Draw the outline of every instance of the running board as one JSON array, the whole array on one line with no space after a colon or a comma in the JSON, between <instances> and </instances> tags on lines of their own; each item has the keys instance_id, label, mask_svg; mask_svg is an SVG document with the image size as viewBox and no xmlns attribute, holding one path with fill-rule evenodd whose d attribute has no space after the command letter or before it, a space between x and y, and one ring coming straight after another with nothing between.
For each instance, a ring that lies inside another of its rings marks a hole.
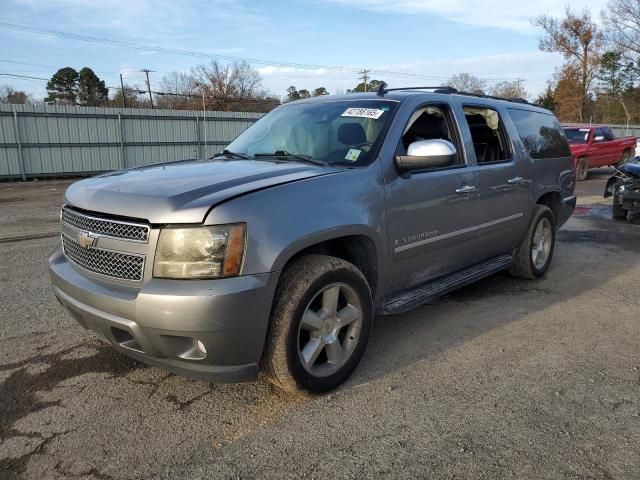
<instances>
[{"instance_id":1,"label":"running board","mask_svg":"<svg viewBox=\"0 0 640 480\"><path fill-rule=\"evenodd\" d=\"M401 314L459 288L496 273L511 266L514 260L511 255L501 255L473 266L411 289L403 291L385 300L383 304L379 306L376 313L380 315L388 315Z\"/></svg>"}]
</instances>

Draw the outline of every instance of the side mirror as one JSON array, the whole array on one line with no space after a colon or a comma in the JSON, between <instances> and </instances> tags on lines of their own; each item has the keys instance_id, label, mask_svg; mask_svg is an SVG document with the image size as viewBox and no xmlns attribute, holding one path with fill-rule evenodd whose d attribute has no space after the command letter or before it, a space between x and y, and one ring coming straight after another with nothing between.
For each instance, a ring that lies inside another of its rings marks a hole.
<instances>
[{"instance_id":1,"label":"side mirror","mask_svg":"<svg viewBox=\"0 0 640 480\"><path fill-rule=\"evenodd\" d=\"M457 153L453 144L445 140L439 139L417 141L410 144L407 150L407 155L399 155L395 157L395 162L398 169L402 172L406 172L429 169L446 167L454 165L457 157Z\"/></svg>"},{"instance_id":2,"label":"side mirror","mask_svg":"<svg viewBox=\"0 0 640 480\"><path fill-rule=\"evenodd\" d=\"M605 137L603 135L599 135L594 137L594 142L601 142L605 140Z\"/></svg>"}]
</instances>

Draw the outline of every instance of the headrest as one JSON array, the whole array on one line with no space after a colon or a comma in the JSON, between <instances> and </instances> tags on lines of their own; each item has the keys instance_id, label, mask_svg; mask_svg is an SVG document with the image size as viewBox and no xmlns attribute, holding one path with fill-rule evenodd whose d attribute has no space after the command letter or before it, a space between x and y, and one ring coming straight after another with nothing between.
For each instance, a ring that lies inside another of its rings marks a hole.
<instances>
[{"instance_id":1,"label":"headrest","mask_svg":"<svg viewBox=\"0 0 640 480\"><path fill-rule=\"evenodd\" d=\"M483 125L471 125L469 126L473 141L477 143L482 142L487 142L495 140L496 136L493 130L492 130L485 124Z\"/></svg>"},{"instance_id":2,"label":"headrest","mask_svg":"<svg viewBox=\"0 0 640 480\"><path fill-rule=\"evenodd\" d=\"M342 143L350 146L359 145L367 142L366 134L361 124L353 122L351 123L345 123L340 126L338 132L338 140Z\"/></svg>"},{"instance_id":3,"label":"headrest","mask_svg":"<svg viewBox=\"0 0 640 480\"><path fill-rule=\"evenodd\" d=\"M444 119L428 113L423 113L413 124L410 129L417 137L429 139L448 138Z\"/></svg>"}]
</instances>

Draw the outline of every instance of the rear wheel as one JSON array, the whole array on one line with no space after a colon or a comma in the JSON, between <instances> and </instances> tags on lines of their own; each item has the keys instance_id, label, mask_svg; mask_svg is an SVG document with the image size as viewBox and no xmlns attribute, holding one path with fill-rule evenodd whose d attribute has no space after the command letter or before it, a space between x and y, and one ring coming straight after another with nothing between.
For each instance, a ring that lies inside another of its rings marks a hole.
<instances>
[{"instance_id":1,"label":"rear wheel","mask_svg":"<svg viewBox=\"0 0 640 480\"><path fill-rule=\"evenodd\" d=\"M321 393L334 389L347 379L356 367L365 351L373 321L373 304L370 289L364 276L354 265L334 257L319 255L309 255L296 261L286 269L279 285L272 314L270 331L262 361L262 371L273 384L297 395L306 396L310 393Z\"/></svg>"},{"instance_id":2,"label":"rear wheel","mask_svg":"<svg viewBox=\"0 0 640 480\"><path fill-rule=\"evenodd\" d=\"M629 150L625 150L622 154L620 160L615 166L619 168L623 166L628 162L631 157L631 151Z\"/></svg>"},{"instance_id":3,"label":"rear wheel","mask_svg":"<svg viewBox=\"0 0 640 480\"><path fill-rule=\"evenodd\" d=\"M519 278L534 279L538 278L544 275L548 269L553 256L555 245L555 219L552 212L548 207L541 205L536 205L531 223L526 235L516 253L514 257L514 263L509 272L514 276Z\"/></svg>"},{"instance_id":4,"label":"rear wheel","mask_svg":"<svg viewBox=\"0 0 640 480\"><path fill-rule=\"evenodd\" d=\"M576 177L578 181L583 181L587 179L589 169L588 162L587 158L579 158L576 167Z\"/></svg>"}]
</instances>

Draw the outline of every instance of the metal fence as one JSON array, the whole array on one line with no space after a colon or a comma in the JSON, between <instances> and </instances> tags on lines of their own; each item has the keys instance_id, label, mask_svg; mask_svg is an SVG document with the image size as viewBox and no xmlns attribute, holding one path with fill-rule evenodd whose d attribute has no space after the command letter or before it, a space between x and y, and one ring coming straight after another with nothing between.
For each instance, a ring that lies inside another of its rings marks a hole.
<instances>
[{"instance_id":1,"label":"metal fence","mask_svg":"<svg viewBox=\"0 0 640 480\"><path fill-rule=\"evenodd\" d=\"M74 107L31 105L0 105L0 178L29 178L41 176L87 174L190 158L206 158L217 152L264 114L261 113L235 112L214 112L138 109L121 109L94 107Z\"/></svg>"},{"instance_id":2,"label":"metal fence","mask_svg":"<svg viewBox=\"0 0 640 480\"><path fill-rule=\"evenodd\" d=\"M614 135L618 137L631 136L640 137L640 125L609 125L610 128Z\"/></svg>"}]
</instances>

